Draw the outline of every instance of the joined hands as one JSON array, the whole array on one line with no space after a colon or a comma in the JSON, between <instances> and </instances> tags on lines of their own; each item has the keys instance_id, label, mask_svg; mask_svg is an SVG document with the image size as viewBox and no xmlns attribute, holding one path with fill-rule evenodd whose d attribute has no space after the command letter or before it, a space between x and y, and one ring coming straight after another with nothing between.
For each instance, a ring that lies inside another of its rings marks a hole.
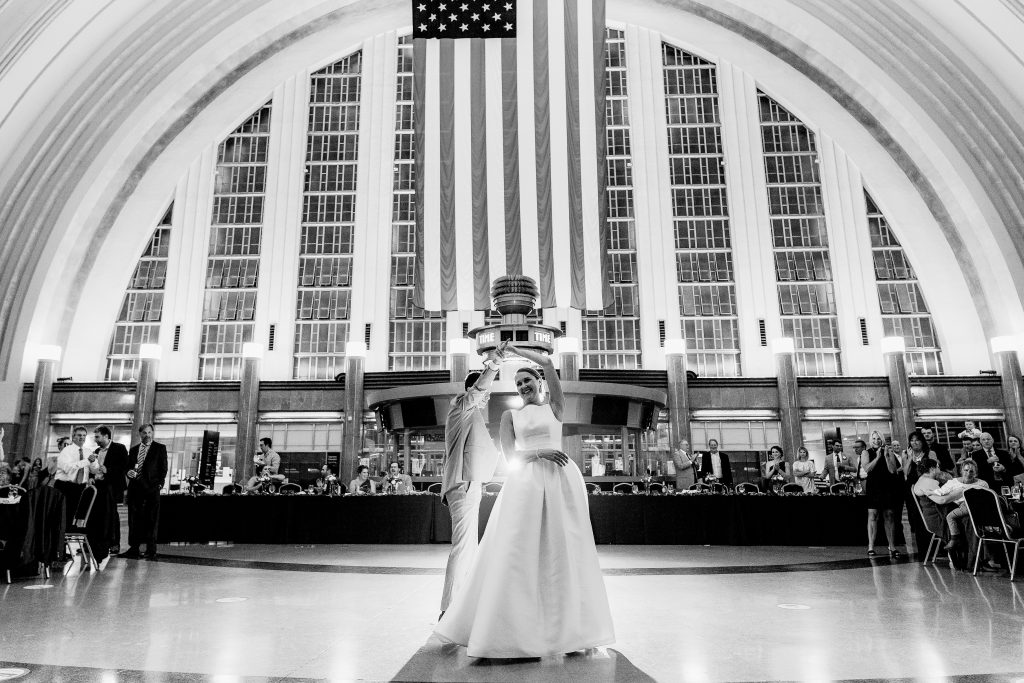
<instances>
[{"instance_id":1,"label":"joined hands","mask_svg":"<svg viewBox=\"0 0 1024 683\"><path fill-rule=\"evenodd\" d=\"M568 457L564 452L554 449L538 449L533 453L527 455L524 461L528 463L541 459L550 461L560 466L565 466L568 462Z\"/></svg>"}]
</instances>

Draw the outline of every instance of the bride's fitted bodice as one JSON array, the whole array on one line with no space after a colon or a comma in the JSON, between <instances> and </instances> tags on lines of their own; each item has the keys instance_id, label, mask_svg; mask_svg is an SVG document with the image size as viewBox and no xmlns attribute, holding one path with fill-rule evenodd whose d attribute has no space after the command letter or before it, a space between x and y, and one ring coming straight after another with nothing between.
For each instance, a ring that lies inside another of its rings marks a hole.
<instances>
[{"instance_id":1,"label":"bride's fitted bodice","mask_svg":"<svg viewBox=\"0 0 1024 683\"><path fill-rule=\"evenodd\" d=\"M550 405L546 403L541 405L529 404L518 410L511 411L515 438L515 449L522 450L548 448L562 451L562 423L555 418Z\"/></svg>"}]
</instances>

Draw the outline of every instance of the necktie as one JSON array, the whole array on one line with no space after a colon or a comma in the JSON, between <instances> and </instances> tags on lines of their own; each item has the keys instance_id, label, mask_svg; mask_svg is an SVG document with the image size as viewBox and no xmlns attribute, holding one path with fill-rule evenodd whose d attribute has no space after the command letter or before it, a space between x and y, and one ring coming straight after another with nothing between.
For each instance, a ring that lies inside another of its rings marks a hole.
<instances>
[{"instance_id":1,"label":"necktie","mask_svg":"<svg viewBox=\"0 0 1024 683\"><path fill-rule=\"evenodd\" d=\"M87 468L81 468L77 476L78 483L85 483L87 478ZM79 446L80 461L84 460L84 455L83 448Z\"/></svg>"},{"instance_id":2,"label":"necktie","mask_svg":"<svg viewBox=\"0 0 1024 683\"><path fill-rule=\"evenodd\" d=\"M149 445L145 443L141 443L139 449L138 456L138 460L136 465L134 469L137 473L140 472L143 465L148 452Z\"/></svg>"}]
</instances>

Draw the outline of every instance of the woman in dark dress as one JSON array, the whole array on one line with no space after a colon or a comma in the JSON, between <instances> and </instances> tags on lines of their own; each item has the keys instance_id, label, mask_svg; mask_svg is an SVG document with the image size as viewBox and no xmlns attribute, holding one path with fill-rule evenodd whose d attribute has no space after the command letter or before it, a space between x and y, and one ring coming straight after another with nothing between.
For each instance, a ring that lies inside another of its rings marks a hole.
<instances>
[{"instance_id":1,"label":"woman in dark dress","mask_svg":"<svg viewBox=\"0 0 1024 683\"><path fill-rule=\"evenodd\" d=\"M894 545L896 516L902 505L903 493L903 480L900 475L899 446L897 442L886 445L882 436L878 431L873 431L869 437L870 446L862 455L862 465L867 474L866 480L868 513L867 529L868 535L868 556L876 556L875 543L879 510L883 515L883 520L890 556L896 558L901 555Z\"/></svg>"}]
</instances>

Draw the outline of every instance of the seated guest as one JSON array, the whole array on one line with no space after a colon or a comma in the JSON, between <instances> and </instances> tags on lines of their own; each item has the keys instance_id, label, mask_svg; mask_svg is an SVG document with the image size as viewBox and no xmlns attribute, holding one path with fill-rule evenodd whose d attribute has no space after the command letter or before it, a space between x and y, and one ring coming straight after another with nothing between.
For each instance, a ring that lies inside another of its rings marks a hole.
<instances>
[{"instance_id":1,"label":"seated guest","mask_svg":"<svg viewBox=\"0 0 1024 683\"><path fill-rule=\"evenodd\" d=\"M830 486L840 482L843 475L855 475L858 469L858 465L852 461L843 451L844 447L841 440L837 439L831 444L831 453L826 457L826 461L822 471L822 476L826 478Z\"/></svg>"},{"instance_id":2,"label":"seated guest","mask_svg":"<svg viewBox=\"0 0 1024 683\"><path fill-rule=\"evenodd\" d=\"M959 543L964 532L962 528L965 519L970 516L965 502L963 492L971 488L990 488L986 482L978 478L978 468L976 463L972 461L965 461L961 466L961 477L951 480L927 495L933 502L942 505L952 503L958 506L946 515L946 521L951 539L944 545L947 550L955 548Z\"/></svg>"},{"instance_id":3,"label":"seated guest","mask_svg":"<svg viewBox=\"0 0 1024 683\"><path fill-rule=\"evenodd\" d=\"M401 472L400 467L398 462L390 462L389 469L382 482L383 492L388 493L406 493L412 490L413 486L411 477Z\"/></svg>"},{"instance_id":4,"label":"seated guest","mask_svg":"<svg viewBox=\"0 0 1024 683\"><path fill-rule=\"evenodd\" d=\"M333 472L326 463L321 469L318 477L315 483L316 490L327 495L340 495L340 485L336 477Z\"/></svg>"},{"instance_id":5,"label":"seated guest","mask_svg":"<svg viewBox=\"0 0 1024 683\"><path fill-rule=\"evenodd\" d=\"M27 490L27 482L32 463L28 457L23 457L16 464L14 469L15 475L12 480L13 483ZM0 427L0 452L2 452L2 447L3 429Z\"/></svg>"},{"instance_id":6,"label":"seated guest","mask_svg":"<svg viewBox=\"0 0 1024 683\"><path fill-rule=\"evenodd\" d=\"M928 496L935 492L943 484L953 478L942 470L936 462L930 459L926 459L916 465L918 474L918 478L912 488L912 492L916 496L921 509L924 520L930 530L948 541L948 529L945 521L945 517L949 510L945 510Z\"/></svg>"},{"instance_id":7,"label":"seated guest","mask_svg":"<svg viewBox=\"0 0 1024 683\"><path fill-rule=\"evenodd\" d=\"M790 477L789 467L785 459L783 449L777 445L773 445L769 451L769 459L765 462L764 469L764 487L766 491L774 491L777 493L781 492L781 487Z\"/></svg>"},{"instance_id":8,"label":"seated guest","mask_svg":"<svg viewBox=\"0 0 1024 683\"><path fill-rule=\"evenodd\" d=\"M981 450L980 439L975 439L971 437L965 437L960 440L962 446L958 457L955 463L956 469L958 472L964 461L973 460L973 455L975 451Z\"/></svg>"},{"instance_id":9,"label":"seated guest","mask_svg":"<svg viewBox=\"0 0 1024 683\"><path fill-rule=\"evenodd\" d=\"M939 463L940 469L951 474L955 471L955 463L948 447L938 442L935 435L935 431L929 427L922 427L920 432L926 443L926 448L934 454Z\"/></svg>"},{"instance_id":10,"label":"seated guest","mask_svg":"<svg viewBox=\"0 0 1024 683\"><path fill-rule=\"evenodd\" d=\"M687 489L692 485L696 483L696 460L693 453L690 450L690 445L688 441L684 439L679 441L677 448L673 451L672 456L673 464L675 468L675 482L676 490L682 491Z\"/></svg>"},{"instance_id":11,"label":"seated guest","mask_svg":"<svg viewBox=\"0 0 1024 683\"><path fill-rule=\"evenodd\" d=\"M713 476L720 482L731 486L733 478L728 456L726 453L719 451L719 444L717 440L713 438L708 440L708 451L701 454L699 462L699 471L701 479L706 481L707 476Z\"/></svg>"},{"instance_id":12,"label":"seated guest","mask_svg":"<svg viewBox=\"0 0 1024 683\"><path fill-rule=\"evenodd\" d=\"M30 490L40 486L46 485L46 481L48 473L42 464L41 458L36 458L29 467L22 485L26 490Z\"/></svg>"},{"instance_id":13,"label":"seated guest","mask_svg":"<svg viewBox=\"0 0 1024 683\"><path fill-rule=\"evenodd\" d=\"M803 446L799 446L797 454L797 459L792 465L791 470L794 482L802 486L804 493L817 493L817 488L814 481L815 465L809 456L809 451Z\"/></svg>"},{"instance_id":14,"label":"seated guest","mask_svg":"<svg viewBox=\"0 0 1024 683\"><path fill-rule=\"evenodd\" d=\"M376 494L376 482L369 477L369 469L367 465L362 465L357 468L357 477L351 481L348 488L350 494Z\"/></svg>"}]
</instances>

